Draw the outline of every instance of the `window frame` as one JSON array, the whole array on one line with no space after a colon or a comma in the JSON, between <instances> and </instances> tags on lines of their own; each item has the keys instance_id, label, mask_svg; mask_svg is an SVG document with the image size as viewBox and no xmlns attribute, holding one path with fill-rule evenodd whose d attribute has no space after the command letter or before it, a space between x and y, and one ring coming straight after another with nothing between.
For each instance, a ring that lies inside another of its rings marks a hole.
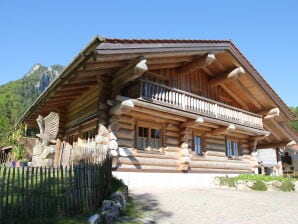
<instances>
[{"instance_id":1,"label":"window frame","mask_svg":"<svg viewBox=\"0 0 298 224\"><path fill-rule=\"evenodd\" d=\"M135 147L137 150L148 151L152 150L153 151L159 151L163 144L163 126L153 122L141 121L137 121L136 124L135 128L136 132L135 143ZM139 128L146 128L148 129L147 132L148 146L141 148L138 147L138 139L140 136L139 132ZM151 143L151 139L155 139L156 138L152 138L152 130L159 130L159 138L158 143L159 147L157 148L152 147Z\"/></svg>"},{"instance_id":2,"label":"window frame","mask_svg":"<svg viewBox=\"0 0 298 224\"><path fill-rule=\"evenodd\" d=\"M237 159L242 155L241 143L239 139L233 138L227 136L225 140L225 143L226 155L228 158ZM235 149L235 145L237 142L237 149ZM228 143L230 142L230 147L228 147ZM231 155L229 155L229 150L231 153Z\"/></svg>"},{"instance_id":3,"label":"window frame","mask_svg":"<svg viewBox=\"0 0 298 224\"><path fill-rule=\"evenodd\" d=\"M194 133L196 134L193 134L192 142L193 146L192 144L192 150L196 156L202 156L203 154L204 146L203 141L204 143L203 136L204 135L200 134ZM199 143L200 149L199 154L196 149L196 138L199 138L200 140L200 145Z\"/></svg>"},{"instance_id":4,"label":"window frame","mask_svg":"<svg viewBox=\"0 0 298 224\"><path fill-rule=\"evenodd\" d=\"M189 139L189 144L191 147L191 151L194 156L203 156L205 151L205 132L194 130L196 131L192 131L192 136L190 140ZM196 152L195 147L195 137L197 137L195 136L200 137L200 148L201 150L199 154Z\"/></svg>"}]
</instances>

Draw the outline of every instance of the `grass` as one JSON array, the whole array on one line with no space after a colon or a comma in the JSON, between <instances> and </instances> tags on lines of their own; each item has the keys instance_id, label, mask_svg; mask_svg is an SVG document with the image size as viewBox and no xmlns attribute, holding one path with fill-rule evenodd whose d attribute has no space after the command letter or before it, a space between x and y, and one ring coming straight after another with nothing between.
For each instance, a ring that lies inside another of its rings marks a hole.
<instances>
[{"instance_id":1,"label":"grass","mask_svg":"<svg viewBox=\"0 0 298 224\"><path fill-rule=\"evenodd\" d=\"M129 197L129 198L127 201L127 206L121 213L121 215L115 223L136 224L141 223L137 220L142 217L142 214L139 209L139 205L132 199L134 198Z\"/></svg>"},{"instance_id":2,"label":"grass","mask_svg":"<svg viewBox=\"0 0 298 224\"><path fill-rule=\"evenodd\" d=\"M112 178L111 187L111 192L114 192L119 191L123 193L124 193L125 189L125 185L122 180L119 179L113 176Z\"/></svg>"},{"instance_id":3,"label":"grass","mask_svg":"<svg viewBox=\"0 0 298 224\"><path fill-rule=\"evenodd\" d=\"M5 219L5 223L16 223L21 220L24 223L73 223L86 223L88 216L88 211L81 209L84 207L83 203L90 203L87 198L84 202L78 200L73 203L76 192L81 192L79 199L83 198L82 189L77 187L80 179L80 187L82 183L82 175L74 176L77 174L72 172L70 177L69 170L58 171L54 169L35 169L26 167L24 168L5 168L0 165L0 206L2 203L2 219L0 223ZM68 217L61 217L65 214L66 215L76 214L72 218ZM44 216L45 218L29 218L32 217L41 217ZM55 217L53 218L46 218L47 217ZM98 206L94 204L97 208Z\"/></svg>"},{"instance_id":4,"label":"grass","mask_svg":"<svg viewBox=\"0 0 298 224\"><path fill-rule=\"evenodd\" d=\"M295 188L293 182L296 179L280 176L268 176L256 174L241 174L239 175L234 177L230 177L226 176L218 177L220 186L236 187L236 184L238 180L249 181L253 181L255 182L251 189L255 190L266 191L267 189L266 182L270 182L276 180L276 181L280 181L282 184L280 190L285 191L293 191Z\"/></svg>"},{"instance_id":5,"label":"grass","mask_svg":"<svg viewBox=\"0 0 298 224\"><path fill-rule=\"evenodd\" d=\"M92 216L91 215L91 214L89 215L78 215L74 217L65 217L61 218L57 217L49 218L38 218L26 221L22 220L22 224L61 224L88 224L88 217ZM5 219L3 223L20 223L20 220L15 220L15 221L10 219L9 221L5 222Z\"/></svg>"},{"instance_id":6,"label":"grass","mask_svg":"<svg viewBox=\"0 0 298 224\"><path fill-rule=\"evenodd\" d=\"M282 182L286 181L290 181L294 180L291 178L280 176L269 176L257 174L240 174L239 176L233 177L236 180L251 180L255 181L260 180L265 182L269 182L275 180Z\"/></svg>"}]
</instances>

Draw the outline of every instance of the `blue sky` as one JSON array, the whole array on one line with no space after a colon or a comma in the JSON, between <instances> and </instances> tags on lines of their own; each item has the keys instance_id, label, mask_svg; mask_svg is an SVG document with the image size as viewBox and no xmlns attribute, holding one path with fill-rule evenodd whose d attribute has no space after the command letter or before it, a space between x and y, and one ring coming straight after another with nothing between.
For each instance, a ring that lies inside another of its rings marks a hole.
<instances>
[{"instance_id":1,"label":"blue sky","mask_svg":"<svg viewBox=\"0 0 298 224\"><path fill-rule=\"evenodd\" d=\"M0 0L0 48L1 52L0 69L0 85L20 78L27 73L34 64L39 63L46 65L60 64L67 65L90 40L94 35L123 38L163 38L192 39L231 39L234 43L289 106L298 106L298 70L296 66L298 62L297 54L298 50L298 0L275 1L263 0L235 1L237 0L214 0L210 1L202 0L188 0L183 1L163 0L139 1L135 0L117 1L87 1L53 0L49 1L33 0L20 1L14 0Z\"/></svg>"}]
</instances>

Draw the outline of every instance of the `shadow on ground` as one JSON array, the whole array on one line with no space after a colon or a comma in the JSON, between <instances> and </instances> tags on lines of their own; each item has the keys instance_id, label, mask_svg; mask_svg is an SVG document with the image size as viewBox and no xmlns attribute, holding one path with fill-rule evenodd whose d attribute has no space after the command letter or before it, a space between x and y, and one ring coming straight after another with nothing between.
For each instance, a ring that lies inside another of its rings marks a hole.
<instances>
[{"instance_id":1,"label":"shadow on ground","mask_svg":"<svg viewBox=\"0 0 298 224\"><path fill-rule=\"evenodd\" d=\"M154 196L148 193L144 193L140 194L135 193L130 195L135 204L138 211L140 212L141 216L136 219L130 220L121 220L125 223L127 222L125 221L130 221L127 223L135 223L150 224L154 224L159 223L165 218L169 217L173 215L171 212L164 211L160 209L159 202Z\"/></svg>"}]
</instances>

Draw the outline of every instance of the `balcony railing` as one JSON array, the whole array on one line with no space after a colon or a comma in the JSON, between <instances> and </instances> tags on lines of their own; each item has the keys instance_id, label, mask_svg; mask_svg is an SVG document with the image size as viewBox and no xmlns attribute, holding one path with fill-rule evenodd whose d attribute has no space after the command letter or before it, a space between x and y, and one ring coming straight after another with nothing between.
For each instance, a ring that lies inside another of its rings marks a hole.
<instances>
[{"instance_id":1,"label":"balcony railing","mask_svg":"<svg viewBox=\"0 0 298 224\"><path fill-rule=\"evenodd\" d=\"M171 87L158 83L146 80L141 80L141 97L144 99L150 99L168 106L198 114L217 119L245 126L259 129L263 129L262 116L234 107L225 104L206 98L193 94Z\"/></svg>"}]
</instances>

